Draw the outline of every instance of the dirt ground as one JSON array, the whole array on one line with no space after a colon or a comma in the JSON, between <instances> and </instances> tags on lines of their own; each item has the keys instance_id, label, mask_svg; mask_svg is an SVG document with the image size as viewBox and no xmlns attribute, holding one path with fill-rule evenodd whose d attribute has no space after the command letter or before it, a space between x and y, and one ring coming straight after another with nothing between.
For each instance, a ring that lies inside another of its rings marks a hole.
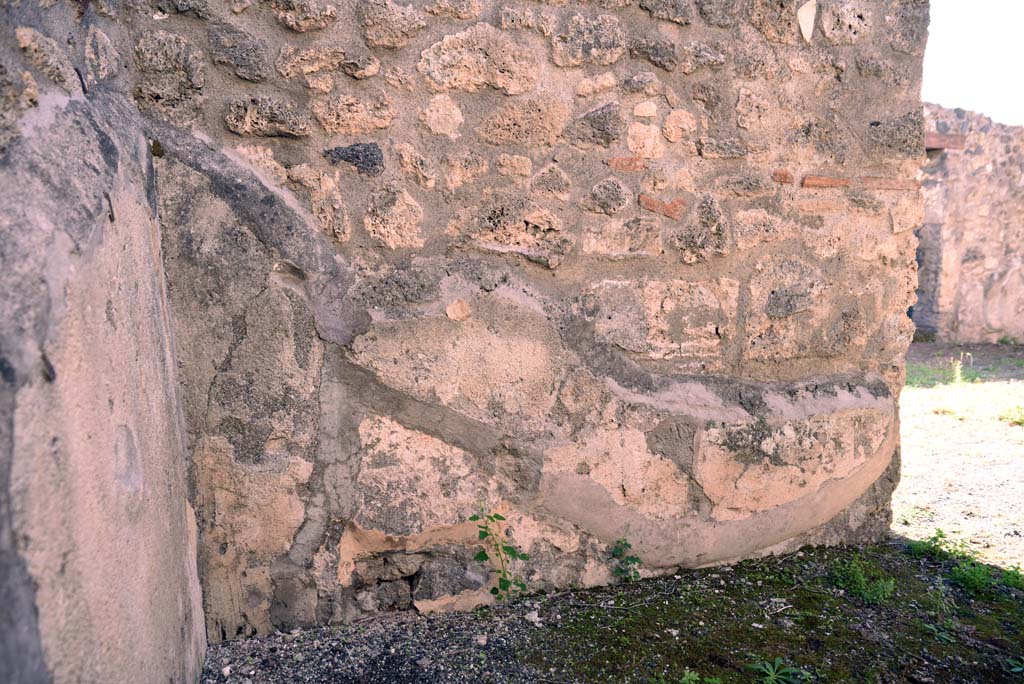
<instances>
[{"instance_id":1,"label":"dirt ground","mask_svg":"<svg viewBox=\"0 0 1024 684\"><path fill-rule=\"evenodd\" d=\"M997 568L967 560L931 544L894 540L872 548L810 548L791 554L594 589L541 594L471 612L422 615L409 611L392 612L365 621L224 643L211 647L201 684L763 684L1024 684L1024 575L1007 575Z\"/></svg>"},{"instance_id":2,"label":"dirt ground","mask_svg":"<svg viewBox=\"0 0 1024 684\"><path fill-rule=\"evenodd\" d=\"M1024 426L1010 423L1016 415L1024 422L1024 345L947 345L935 343L914 343L908 356L907 385L901 397L902 481L893 498L894 533L916 539L926 538L939 528L952 537L965 540L982 559L997 565L1024 564ZM954 363L961 363L961 382L956 382Z\"/></svg>"}]
</instances>

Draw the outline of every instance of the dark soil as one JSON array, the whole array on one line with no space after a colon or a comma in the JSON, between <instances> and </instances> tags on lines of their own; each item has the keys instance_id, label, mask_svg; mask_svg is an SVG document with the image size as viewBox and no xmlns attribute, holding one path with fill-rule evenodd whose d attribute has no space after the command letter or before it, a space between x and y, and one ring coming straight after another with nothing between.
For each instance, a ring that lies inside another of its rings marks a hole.
<instances>
[{"instance_id":1,"label":"dark soil","mask_svg":"<svg viewBox=\"0 0 1024 684\"><path fill-rule=\"evenodd\" d=\"M919 543L914 556L902 539L889 544L865 549L808 549L785 557L747 561L734 566L690 571L608 588L542 595L469 613L423 616L412 613L390 614L361 623L308 630L222 644L211 648L203 682L300 683L574 682L668 684L700 682L762 682L749 665L778 658L803 672L805 682L934 682L981 683L1024 682L1024 674L1011 672L1024 653L1024 591L1007 585L1021 581L992 566L973 565L992 585L971 593L955 583L957 558ZM860 567L869 592L850 588L851 560ZM871 587L892 579L892 594L869 597Z\"/></svg>"}]
</instances>

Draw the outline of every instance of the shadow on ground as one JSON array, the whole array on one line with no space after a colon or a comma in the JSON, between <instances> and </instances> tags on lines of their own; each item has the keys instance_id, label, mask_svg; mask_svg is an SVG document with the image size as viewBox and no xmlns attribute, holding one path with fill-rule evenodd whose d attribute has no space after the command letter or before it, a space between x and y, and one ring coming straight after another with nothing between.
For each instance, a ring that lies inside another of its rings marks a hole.
<instances>
[{"instance_id":1,"label":"shadow on ground","mask_svg":"<svg viewBox=\"0 0 1024 684\"><path fill-rule=\"evenodd\" d=\"M809 548L789 556L748 561L733 566L691 571L606 588L542 595L469 613L436 615L394 614L379 620L223 644L211 650L204 682L332 682L343 683L510 682L636 682L644 684L786 682L1024 682L1024 577L1019 572L978 562L949 540L916 541L899 538L870 548ZM792 679L767 680L752 667L776 662L794 669Z\"/></svg>"}]
</instances>

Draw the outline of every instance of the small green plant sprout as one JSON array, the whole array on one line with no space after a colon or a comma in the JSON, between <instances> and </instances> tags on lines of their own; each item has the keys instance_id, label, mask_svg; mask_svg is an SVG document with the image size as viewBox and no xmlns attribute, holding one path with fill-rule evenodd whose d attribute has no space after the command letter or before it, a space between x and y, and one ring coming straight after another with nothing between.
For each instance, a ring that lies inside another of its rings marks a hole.
<instances>
[{"instance_id":1,"label":"small green plant sprout","mask_svg":"<svg viewBox=\"0 0 1024 684\"><path fill-rule=\"evenodd\" d=\"M630 542L625 538L621 538L616 541L611 550L611 556L616 561L616 565L613 569L613 575L621 580L628 582L632 582L640 579L639 568L642 563L640 558L631 554L632 546Z\"/></svg>"},{"instance_id":2,"label":"small green plant sprout","mask_svg":"<svg viewBox=\"0 0 1024 684\"><path fill-rule=\"evenodd\" d=\"M669 679L664 675L659 674L648 677L647 684L673 684L670 679Z\"/></svg>"},{"instance_id":3,"label":"small green plant sprout","mask_svg":"<svg viewBox=\"0 0 1024 684\"><path fill-rule=\"evenodd\" d=\"M1013 426L1024 427L1024 405L1017 405L1000 414L999 419Z\"/></svg>"},{"instance_id":4,"label":"small green plant sprout","mask_svg":"<svg viewBox=\"0 0 1024 684\"><path fill-rule=\"evenodd\" d=\"M939 624L924 624L925 629L930 632L937 642L948 645L956 643L956 639L954 635L954 626L951 620L947 620Z\"/></svg>"},{"instance_id":5,"label":"small green plant sprout","mask_svg":"<svg viewBox=\"0 0 1024 684\"><path fill-rule=\"evenodd\" d=\"M747 668L756 673L760 684L801 684L805 678L804 671L785 664L782 658L777 657L772 661L762 661L747 665Z\"/></svg>"},{"instance_id":6,"label":"small green plant sprout","mask_svg":"<svg viewBox=\"0 0 1024 684\"><path fill-rule=\"evenodd\" d=\"M929 590L924 597L924 607L941 622L945 622L948 618L956 609L956 603L954 598L947 585L941 579L935 588Z\"/></svg>"},{"instance_id":7,"label":"small green plant sprout","mask_svg":"<svg viewBox=\"0 0 1024 684\"><path fill-rule=\"evenodd\" d=\"M663 675L655 675L647 679L648 684L721 684L721 679L717 677L702 677L699 673L686 669L681 677L672 681Z\"/></svg>"},{"instance_id":8,"label":"small green plant sprout","mask_svg":"<svg viewBox=\"0 0 1024 684\"><path fill-rule=\"evenodd\" d=\"M893 596L895 588L895 579L883 576L880 571L869 572L858 558L854 557L847 561L838 565L832 572L832 581L835 586L871 605L881 604Z\"/></svg>"},{"instance_id":9,"label":"small green plant sprout","mask_svg":"<svg viewBox=\"0 0 1024 684\"><path fill-rule=\"evenodd\" d=\"M1005 670L1010 674L1014 674L1024 678L1024 654L1019 657L1012 657L1007 659L1005 665Z\"/></svg>"},{"instance_id":10,"label":"small green plant sprout","mask_svg":"<svg viewBox=\"0 0 1024 684\"><path fill-rule=\"evenodd\" d=\"M478 538L486 546L475 555L474 560L481 562L489 562L497 577L497 586L491 588L489 592L500 601L508 601L527 590L527 585L518 575L514 575L511 570L511 562L515 560L529 561L528 554L520 552L515 546L506 541L501 524L507 519L499 513L487 513L481 508L480 513L470 516L469 520L478 523Z\"/></svg>"},{"instance_id":11,"label":"small green plant sprout","mask_svg":"<svg viewBox=\"0 0 1024 684\"><path fill-rule=\"evenodd\" d=\"M1007 345L1012 346L1020 344L1020 342L1016 337L1005 335L1000 337L997 341L998 344L1003 345Z\"/></svg>"}]
</instances>

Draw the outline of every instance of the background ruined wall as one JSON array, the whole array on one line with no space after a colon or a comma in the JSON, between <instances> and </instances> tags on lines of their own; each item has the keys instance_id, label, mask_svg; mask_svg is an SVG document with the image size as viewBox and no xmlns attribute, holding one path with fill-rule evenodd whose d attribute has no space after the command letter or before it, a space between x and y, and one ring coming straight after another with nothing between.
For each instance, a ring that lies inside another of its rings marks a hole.
<instances>
[{"instance_id":1,"label":"background ruined wall","mask_svg":"<svg viewBox=\"0 0 1024 684\"><path fill-rule=\"evenodd\" d=\"M85 12L110 11L118 21L90 38L98 73L129 86L149 141L186 427L208 637L217 640L391 609L466 607L488 600L488 568L474 561L476 529L467 519L479 506L506 514L512 540L532 558L516 568L534 588L602 583L611 580L610 544L627 536L650 572L722 562L811 543L867 540L885 533L898 467L897 401L914 297L914 230L922 214L915 173L923 151L919 85L928 13L924 0L799 3L783 0L614 0L584 3L343 0L137 0L114 9L94 0Z\"/></svg>"},{"instance_id":2,"label":"background ruined wall","mask_svg":"<svg viewBox=\"0 0 1024 684\"><path fill-rule=\"evenodd\" d=\"M506 514L513 540L533 557L517 569L533 587L595 584L610 580L609 544L627 536L652 572L719 562L808 543L875 538L886 529L898 467L896 407L914 289L914 232L922 213L915 173L923 153L919 82L927 19L926 2L821 2L804 10L809 41L802 38L794 1L656 0L553 4L443 0L402 4L377 0L282 0L226 3L166 0L159 15L129 13L136 101L152 122L165 257L180 353L209 637L220 639L392 609L470 606L487 599L488 568L472 561L476 529L467 519L480 506Z\"/></svg>"},{"instance_id":3,"label":"background ruined wall","mask_svg":"<svg viewBox=\"0 0 1024 684\"><path fill-rule=\"evenodd\" d=\"M196 525L185 491L187 450L172 349L172 334L161 263L154 174L136 106L91 50L99 24L117 36L113 15L80 17L74 6L55 6L44 13L36 2L15 7L5 2L0 10L0 407L0 678L10 684L81 682L183 683L196 681L206 647L196 558Z\"/></svg>"},{"instance_id":4,"label":"background ruined wall","mask_svg":"<svg viewBox=\"0 0 1024 684\"><path fill-rule=\"evenodd\" d=\"M1024 128L1001 125L980 114L927 104L925 110L927 131L949 136L966 136L961 149L932 150L924 170L925 222L920 230L918 299L912 316L920 332L937 340L956 342L995 342L1002 338L1024 339Z\"/></svg>"}]
</instances>

